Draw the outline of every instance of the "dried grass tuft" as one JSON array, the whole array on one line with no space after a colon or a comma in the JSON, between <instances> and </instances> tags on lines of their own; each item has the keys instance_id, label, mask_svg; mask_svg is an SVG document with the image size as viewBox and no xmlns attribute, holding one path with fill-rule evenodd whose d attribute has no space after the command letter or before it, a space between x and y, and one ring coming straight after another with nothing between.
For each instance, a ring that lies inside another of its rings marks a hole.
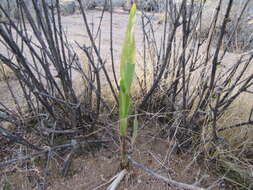
<instances>
[{"instance_id":1,"label":"dried grass tuft","mask_svg":"<svg viewBox=\"0 0 253 190\"><path fill-rule=\"evenodd\" d=\"M9 80L14 80L16 78L14 73L13 72L10 68L3 64L1 64L0 67L0 81L8 80L11 79Z\"/></svg>"}]
</instances>

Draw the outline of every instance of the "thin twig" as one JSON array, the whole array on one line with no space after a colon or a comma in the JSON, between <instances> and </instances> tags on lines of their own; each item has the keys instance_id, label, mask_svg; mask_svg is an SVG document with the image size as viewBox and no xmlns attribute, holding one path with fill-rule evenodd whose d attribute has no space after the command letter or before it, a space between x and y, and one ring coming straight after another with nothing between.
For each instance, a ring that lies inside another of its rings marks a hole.
<instances>
[{"instance_id":1,"label":"thin twig","mask_svg":"<svg viewBox=\"0 0 253 190\"><path fill-rule=\"evenodd\" d=\"M70 144L65 144L57 146L37 152L28 155L22 156L24 157L17 158L3 162L0 162L0 167L6 166L14 163L27 160L32 158L37 157L41 155L50 151L54 151L60 149L71 147L73 146L73 143L68 143ZM92 140L77 142L77 144L81 144L79 145L90 143L103 143L110 142L113 140L111 139L102 139L100 140Z\"/></svg>"},{"instance_id":2,"label":"thin twig","mask_svg":"<svg viewBox=\"0 0 253 190\"><path fill-rule=\"evenodd\" d=\"M205 188L197 187L197 186L184 183L175 181L175 180L167 178L163 176L162 176L154 171L148 168L141 164L140 164L134 160L129 156L128 157L128 158L132 163L135 167L145 170L146 172L152 175L161 180L176 186L183 189L198 190L206 190Z\"/></svg>"},{"instance_id":3,"label":"thin twig","mask_svg":"<svg viewBox=\"0 0 253 190\"><path fill-rule=\"evenodd\" d=\"M253 125L253 120L251 120L249 121L236 124L226 127L218 129L218 133L219 132L226 130L232 129L240 127L249 125Z\"/></svg>"}]
</instances>

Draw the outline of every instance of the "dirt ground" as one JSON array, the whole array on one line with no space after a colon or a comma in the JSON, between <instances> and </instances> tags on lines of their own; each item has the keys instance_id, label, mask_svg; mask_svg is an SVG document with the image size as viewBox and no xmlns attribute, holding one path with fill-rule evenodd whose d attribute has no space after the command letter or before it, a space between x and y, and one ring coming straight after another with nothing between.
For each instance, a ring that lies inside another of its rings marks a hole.
<instances>
[{"instance_id":1,"label":"dirt ground","mask_svg":"<svg viewBox=\"0 0 253 190\"><path fill-rule=\"evenodd\" d=\"M49 190L104 190L109 186L111 178L119 172L119 166L118 149L113 142L90 152L82 152L74 159L71 166L67 177L62 177L59 171L60 159L57 158L61 157L56 155L51 159L49 166L48 175L45 175L45 171L41 167L45 162L44 158L39 159L31 164L25 169L25 164L19 164L5 168L0 176L1 177L10 184L12 190L22 190L43 189L41 184ZM153 135L155 130L158 130L152 126L153 127L145 127L138 137L136 145L131 156L134 160L155 171L162 176L176 180L180 182L197 185L203 187L211 187L211 189L219 189L223 182L216 179L215 175L209 172L202 161L193 160L191 153L181 154L177 154L173 151L174 143L168 139ZM131 167L127 176L121 183L118 189L121 190L174 190L181 189L166 183L150 175L143 170ZM15 172L9 172L15 168Z\"/></svg>"}]
</instances>

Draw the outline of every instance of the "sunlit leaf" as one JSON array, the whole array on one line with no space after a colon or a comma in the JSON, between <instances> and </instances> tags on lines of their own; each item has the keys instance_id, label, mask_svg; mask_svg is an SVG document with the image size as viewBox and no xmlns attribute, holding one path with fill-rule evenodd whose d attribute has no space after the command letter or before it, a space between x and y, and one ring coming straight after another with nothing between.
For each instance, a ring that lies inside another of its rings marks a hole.
<instances>
[{"instance_id":1,"label":"sunlit leaf","mask_svg":"<svg viewBox=\"0 0 253 190\"><path fill-rule=\"evenodd\" d=\"M120 134L121 136L125 136L127 135L128 115L130 111L130 90L131 86L134 76L135 63L136 51L136 47L134 33L134 26L136 18L136 6L134 3L131 9L128 21L122 52L120 63L120 85L119 100L119 104L120 126Z\"/></svg>"}]
</instances>

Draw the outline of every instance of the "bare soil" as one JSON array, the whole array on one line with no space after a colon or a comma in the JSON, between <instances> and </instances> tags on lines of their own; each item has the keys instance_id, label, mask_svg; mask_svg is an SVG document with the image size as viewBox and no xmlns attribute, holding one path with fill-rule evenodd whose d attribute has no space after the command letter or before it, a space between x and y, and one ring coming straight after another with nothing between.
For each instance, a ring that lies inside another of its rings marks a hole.
<instances>
[{"instance_id":1,"label":"bare soil","mask_svg":"<svg viewBox=\"0 0 253 190\"><path fill-rule=\"evenodd\" d=\"M21 169L21 163L4 169L3 172L2 179L7 179L13 190L24 190L41 189L40 184L45 184L46 189L51 190L101 190L105 189L109 186L111 178L119 172L119 161L117 147L113 144L108 144L107 148L100 148L92 152L83 152L76 157L73 161L67 177L61 177L59 170L59 161L55 155L49 164L49 170L48 175L45 175L45 170L42 169L43 158L38 161L34 165L30 165L29 169ZM201 161L193 160L191 153L183 154L176 154L173 147L174 143L168 139L153 135L158 129L154 127L146 127L138 138L134 151L131 155L132 158L147 167L168 178L171 178L180 182L198 185L202 187L213 187L210 189L220 189L219 187L222 181L217 180L215 176L206 170L206 168ZM152 176L140 169L130 167L129 173L121 183L118 190L172 190L181 189L166 183ZM6 172L12 170L16 167L15 172Z\"/></svg>"}]
</instances>

